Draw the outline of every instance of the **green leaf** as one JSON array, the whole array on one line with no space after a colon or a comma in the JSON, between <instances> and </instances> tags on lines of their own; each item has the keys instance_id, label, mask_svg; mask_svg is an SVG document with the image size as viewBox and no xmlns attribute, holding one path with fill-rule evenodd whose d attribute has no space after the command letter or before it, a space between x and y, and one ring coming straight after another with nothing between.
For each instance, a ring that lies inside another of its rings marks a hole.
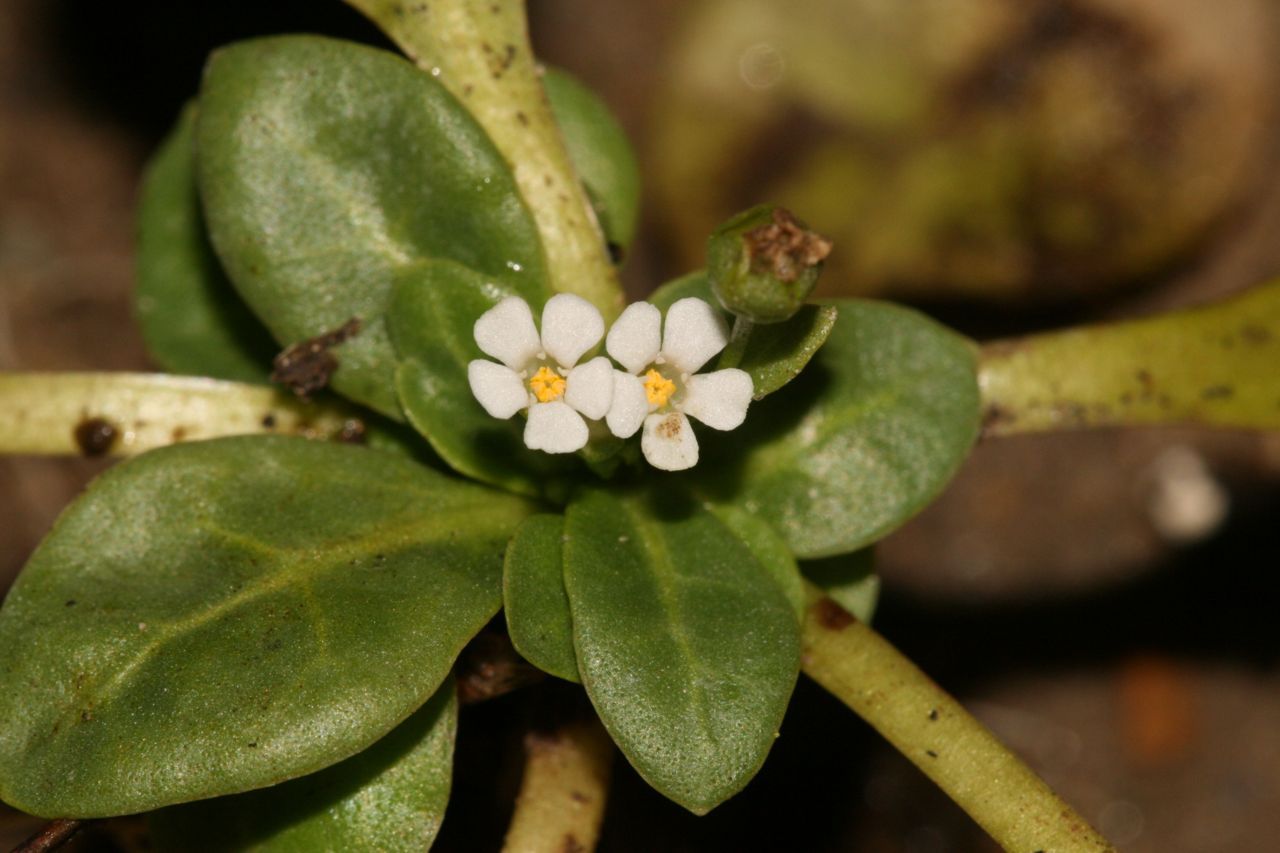
<instances>
[{"instance_id":1,"label":"green leaf","mask_svg":"<svg viewBox=\"0 0 1280 853\"><path fill-rule=\"evenodd\" d=\"M801 565L801 571L805 577L821 589L827 595L863 622L870 624L878 603L880 588L880 577L874 573L874 548L865 548L854 552L820 560L805 561Z\"/></svg>"},{"instance_id":2,"label":"green leaf","mask_svg":"<svg viewBox=\"0 0 1280 853\"><path fill-rule=\"evenodd\" d=\"M320 770L369 746L418 708L440 686L460 648L500 607L501 557L506 541L529 509L521 500L445 477L400 457L344 445L262 435L183 444L150 452L110 470L66 510L13 586L0 615L0 799L34 815L87 817L134 813L180 802L245 791Z\"/></svg>"},{"instance_id":3,"label":"green leaf","mask_svg":"<svg viewBox=\"0 0 1280 853\"><path fill-rule=\"evenodd\" d=\"M142 333L150 355L169 372L252 382L266 382L277 347L269 334L247 308L226 277L208 239L197 192L193 149L196 108L194 102L185 108L177 124L154 156L142 185L139 206L136 306Z\"/></svg>"},{"instance_id":4,"label":"green leaf","mask_svg":"<svg viewBox=\"0 0 1280 853\"><path fill-rule=\"evenodd\" d=\"M392 417L401 416L393 382L396 360L383 320L395 278L400 271L434 258L451 259L482 273L543 284L545 277L540 241L507 165L469 113L432 77L389 53L325 38L293 36L242 42L215 53L205 73L197 133L199 181L214 245L236 287L281 343L292 343L337 328L353 316L363 320L363 331L335 351L341 365L332 379L335 389Z\"/></svg>"},{"instance_id":5,"label":"green leaf","mask_svg":"<svg viewBox=\"0 0 1280 853\"><path fill-rule=\"evenodd\" d=\"M1220 303L1127 322L1047 333L984 345L980 361L985 433L993 435L1116 425L1188 423L1269 430L1280 429L1280 283L1275 280Z\"/></svg>"},{"instance_id":6,"label":"green leaf","mask_svg":"<svg viewBox=\"0 0 1280 853\"><path fill-rule=\"evenodd\" d=\"M851 300L838 302L839 316L827 342L801 376L785 390L751 407L744 426L707 445L708 455L692 473L712 497L735 504L770 522L782 533L796 557L813 558L853 551L877 540L904 523L942 490L968 454L978 430L978 394L972 343L915 311L885 303Z\"/></svg>"},{"instance_id":7,"label":"green leaf","mask_svg":"<svg viewBox=\"0 0 1280 853\"><path fill-rule=\"evenodd\" d=\"M535 515L526 519L507 548L504 566L504 612L511 640L516 650L533 664L548 673L575 682L580 681L573 641L571 616L563 578L562 544L564 533L564 518L558 515Z\"/></svg>"},{"instance_id":8,"label":"green leaf","mask_svg":"<svg viewBox=\"0 0 1280 853\"><path fill-rule=\"evenodd\" d=\"M466 367L472 359L487 358L474 342L473 327L480 315L507 296L522 296L536 309L545 302L546 293L496 277L487 277L450 261L424 262L402 272L395 290L388 323L401 363L397 373L398 394L407 417L449 465L467 476L523 494L540 495L555 489L559 476L575 467L575 460L529 450L522 439L526 419L519 415L502 422L483 410L470 389Z\"/></svg>"},{"instance_id":9,"label":"green leaf","mask_svg":"<svg viewBox=\"0 0 1280 853\"><path fill-rule=\"evenodd\" d=\"M742 788L760 767L774 740L799 668L799 630L793 608L772 575L741 540L710 512L676 494L624 498L593 491L570 504L566 516L564 555L565 585L570 601L577 658L583 682L606 728L638 772L657 790L696 813L703 814Z\"/></svg>"},{"instance_id":10,"label":"green leaf","mask_svg":"<svg viewBox=\"0 0 1280 853\"><path fill-rule=\"evenodd\" d=\"M455 692L450 680L421 709L370 748L326 770L265 789L168 808L152 814L149 821L153 841L160 850L193 851L241 850L275 853L364 850L393 851L421 851L429 848L438 832L449 797L457 715Z\"/></svg>"},{"instance_id":11,"label":"green leaf","mask_svg":"<svg viewBox=\"0 0 1280 853\"><path fill-rule=\"evenodd\" d=\"M711 504L706 507L745 544L749 547L759 562L771 575L795 610L798 617L802 617L805 604L803 581L799 568L786 543L769 524L740 508L732 506Z\"/></svg>"},{"instance_id":12,"label":"green leaf","mask_svg":"<svg viewBox=\"0 0 1280 853\"><path fill-rule=\"evenodd\" d=\"M562 134L573 165L586 189L607 240L622 249L629 247L636 232L640 195L639 167L627 136L605 103L592 91L563 70L548 67L541 80L553 113Z\"/></svg>"},{"instance_id":13,"label":"green leaf","mask_svg":"<svg viewBox=\"0 0 1280 853\"><path fill-rule=\"evenodd\" d=\"M738 367L752 376L755 400L760 400L778 390L797 377L827 339L836 323L838 309L832 305L806 305L784 322L759 325L740 319L735 323L730 343L720 358L717 367Z\"/></svg>"},{"instance_id":14,"label":"green leaf","mask_svg":"<svg viewBox=\"0 0 1280 853\"><path fill-rule=\"evenodd\" d=\"M800 373L827 339L835 325L838 309L833 305L806 305L784 322L758 325L740 318L733 321L731 338L725 350L703 372L707 372L736 366L750 374L753 382L755 400L759 400L783 387ZM720 304L713 293L704 271L696 271L660 286L647 300L664 312L677 300L690 297L699 298L718 308Z\"/></svg>"}]
</instances>

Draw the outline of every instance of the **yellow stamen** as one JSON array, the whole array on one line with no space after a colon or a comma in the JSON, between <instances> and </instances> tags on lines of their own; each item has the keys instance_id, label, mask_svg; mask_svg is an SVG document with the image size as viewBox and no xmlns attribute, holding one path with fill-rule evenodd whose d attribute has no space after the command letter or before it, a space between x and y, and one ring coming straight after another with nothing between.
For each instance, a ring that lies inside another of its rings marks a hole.
<instances>
[{"instance_id":1,"label":"yellow stamen","mask_svg":"<svg viewBox=\"0 0 1280 853\"><path fill-rule=\"evenodd\" d=\"M648 369L643 382L647 398L650 405L661 407L665 405L676 389L675 383L654 369Z\"/></svg>"},{"instance_id":2,"label":"yellow stamen","mask_svg":"<svg viewBox=\"0 0 1280 853\"><path fill-rule=\"evenodd\" d=\"M556 400L563 396L566 386L566 382L564 378L546 366L542 366L529 381L529 387L538 401L544 403Z\"/></svg>"}]
</instances>

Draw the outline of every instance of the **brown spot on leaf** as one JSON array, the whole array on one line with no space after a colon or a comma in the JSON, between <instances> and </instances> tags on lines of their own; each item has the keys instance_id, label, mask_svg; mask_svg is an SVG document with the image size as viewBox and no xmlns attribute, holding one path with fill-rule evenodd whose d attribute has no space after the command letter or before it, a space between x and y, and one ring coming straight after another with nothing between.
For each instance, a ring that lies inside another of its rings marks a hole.
<instances>
[{"instance_id":1,"label":"brown spot on leaf","mask_svg":"<svg viewBox=\"0 0 1280 853\"><path fill-rule=\"evenodd\" d=\"M359 332L361 325L360 318L351 318L339 328L291 345L274 359L271 381L284 385L300 398L305 398L327 386L333 373L338 367L337 359L330 353L330 349L341 344Z\"/></svg>"},{"instance_id":2,"label":"brown spot on leaf","mask_svg":"<svg viewBox=\"0 0 1280 853\"><path fill-rule=\"evenodd\" d=\"M566 834L562 842L561 849L562 853L583 853L587 848L572 834Z\"/></svg>"},{"instance_id":3,"label":"brown spot on leaf","mask_svg":"<svg viewBox=\"0 0 1280 853\"><path fill-rule=\"evenodd\" d=\"M819 623L826 629L834 631L840 631L855 623L857 619L833 600L824 596L813 607L814 614Z\"/></svg>"},{"instance_id":4,"label":"brown spot on leaf","mask_svg":"<svg viewBox=\"0 0 1280 853\"><path fill-rule=\"evenodd\" d=\"M570 792L571 799L578 803L584 804L590 802L590 797L580 791L574 790Z\"/></svg>"},{"instance_id":5,"label":"brown spot on leaf","mask_svg":"<svg viewBox=\"0 0 1280 853\"><path fill-rule=\"evenodd\" d=\"M748 231L744 236L745 245L751 260L752 268L759 271L767 271L780 280L788 283L796 281L806 270L820 264L829 254L832 247L831 241L803 227L788 210L779 207L773 210L771 222Z\"/></svg>"},{"instance_id":6,"label":"brown spot on leaf","mask_svg":"<svg viewBox=\"0 0 1280 853\"><path fill-rule=\"evenodd\" d=\"M262 427L269 430L274 429L276 425L276 419L273 413L267 413L262 417L261 422Z\"/></svg>"},{"instance_id":7,"label":"brown spot on leaf","mask_svg":"<svg viewBox=\"0 0 1280 853\"><path fill-rule=\"evenodd\" d=\"M1201 392L1202 399L1207 400L1215 400L1228 399L1234 396L1234 387L1224 384L1219 384L1204 388Z\"/></svg>"},{"instance_id":8,"label":"brown spot on leaf","mask_svg":"<svg viewBox=\"0 0 1280 853\"><path fill-rule=\"evenodd\" d=\"M83 420L74 428L73 433L74 440L82 455L90 457L100 456L109 452L115 441L118 432L112 423L101 417L91 417Z\"/></svg>"},{"instance_id":9,"label":"brown spot on leaf","mask_svg":"<svg viewBox=\"0 0 1280 853\"><path fill-rule=\"evenodd\" d=\"M183 441L187 435L187 431L185 427L179 426L173 429L171 433L171 442L176 443Z\"/></svg>"}]
</instances>

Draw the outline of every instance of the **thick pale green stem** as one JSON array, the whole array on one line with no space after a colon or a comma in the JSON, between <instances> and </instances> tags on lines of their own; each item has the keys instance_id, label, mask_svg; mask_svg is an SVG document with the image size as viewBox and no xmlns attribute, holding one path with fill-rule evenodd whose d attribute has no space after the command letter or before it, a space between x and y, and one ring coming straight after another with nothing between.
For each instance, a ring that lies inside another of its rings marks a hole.
<instances>
[{"instance_id":1,"label":"thick pale green stem","mask_svg":"<svg viewBox=\"0 0 1280 853\"><path fill-rule=\"evenodd\" d=\"M1112 850L1111 845L1068 806L1014 754L933 681L867 625L857 620L813 585L806 583L807 608L803 629L803 671L855 711L928 776L1006 850L1021 853L1080 853Z\"/></svg>"},{"instance_id":2,"label":"thick pale green stem","mask_svg":"<svg viewBox=\"0 0 1280 853\"><path fill-rule=\"evenodd\" d=\"M596 719L568 725L550 734L535 733L526 737L526 759L524 774L513 817L504 844L505 853L557 853L594 850L605 806L613 748L609 737Z\"/></svg>"},{"instance_id":3,"label":"thick pale green stem","mask_svg":"<svg viewBox=\"0 0 1280 853\"><path fill-rule=\"evenodd\" d=\"M517 0L433 0L424 3L407 0L345 0L376 23L417 65L435 76L466 105L513 168L517 184L536 221L545 250L554 290L578 294L594 303L611 320L621 309L622 293L593 209L575 172L544 93L528 37L524 3Z\"/></svg>"},{"instance_id":4,"label":"thick pale green stem","mask_svg":"<svg viewBox=\"0 0 1280 853\"><path fill-rule=\"evenodd\" d=\"M132 373L0 373L0 453L52 455L130 455L175 442L254 433L294 434L317 438L334 438L360 429L354 414L343 407L302 402L274 388L195 377Z\"/></svg>"},{"instance_id":5,"label":"thick pale green stem","mask_svg":"<svg viewBox=\"0 0 1280 853\"><path fill-rule=\"evenodd\" d=\"M1135 321L1049 333L987 344L981 351L979 377L984 409L984 435L1000 435L1102 426L1189 423L1252 429L1280 429L1280 282L1272 282L1223 303Z\"/></svg>"}]
</instances>

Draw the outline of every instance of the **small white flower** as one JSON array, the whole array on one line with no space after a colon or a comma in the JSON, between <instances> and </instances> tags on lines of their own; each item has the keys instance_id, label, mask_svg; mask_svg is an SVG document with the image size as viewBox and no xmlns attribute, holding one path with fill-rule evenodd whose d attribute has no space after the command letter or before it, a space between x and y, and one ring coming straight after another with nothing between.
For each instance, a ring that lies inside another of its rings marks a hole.
<instances>
[{"instance_id":1,"label":"small white flower","mask_svg":"<svg viewBox=\"0 0 1280 853\"><path fill-rule=\"evenodd\" d=\"M503 363L476 359L468 364L468 379L474 395L489 415L504 420L527 408L529 412L523 439L527 447L551 453L571 453L587 445L588 428L584 418L599 419L608 413L613 395L613 367L604 355L577 366L578 358L597 345L604 333L604 323L599 311L582 297L560 293L548 300L543 310L540 337L527 302L517 297L508 297L481 315L474 325L474 338L481 351Z\"/></svg>"},{"instance_id":2,"label":"small white flower","mask_svg":"<svg viewBox=\"0 0 1280 853\"><path fill-rule=\"evenodd\" d=\"M728 345L729 330L720 312L700 298L683 298L668 308L664 333L659 309L645 301L630 305L612 326L606 338L606 350L626 371L614 371L613 396L605 421L614 435L627 439L643 426L641 447L647 461L656 468L671 471L688 469L698 462L698 444L687 415L719 431L737 428L743 421L754 390L748 373L734 367L696 376L698 370Z\"/></svg>"}]
</instances>

